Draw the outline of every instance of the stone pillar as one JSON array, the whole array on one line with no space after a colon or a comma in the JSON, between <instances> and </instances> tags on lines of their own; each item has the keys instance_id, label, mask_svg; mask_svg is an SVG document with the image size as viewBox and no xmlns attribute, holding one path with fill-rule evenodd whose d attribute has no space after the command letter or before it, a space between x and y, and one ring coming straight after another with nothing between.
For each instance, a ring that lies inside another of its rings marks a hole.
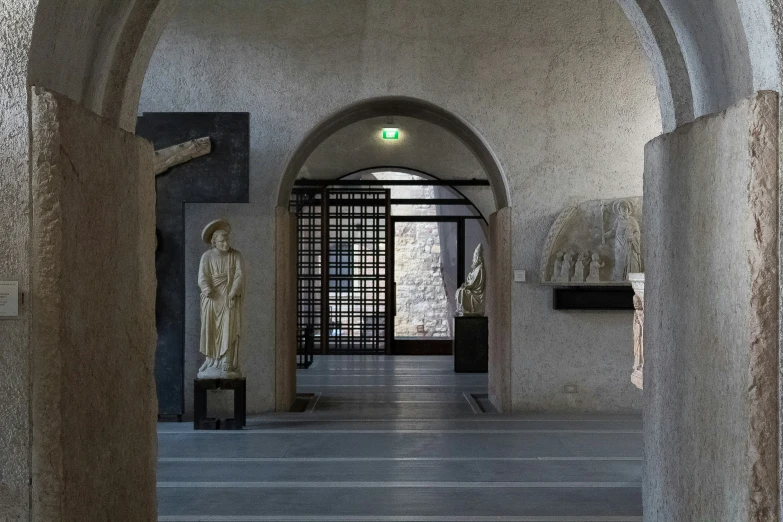
<instances>
[{"instance_id":1,"label":"stone pillar","mask_svg":"<svg viewBox=\"0 0 783 522\"><path fill-rule=\"evenodd\" d=\"M631 379L632 383L640 389L643 389L644 344L644 273L634 273L628 275L635 293L633 301L635 310L633 327L634 343L634 361Z\"/></svg>"},{"instance_id":2,"label":"stone pillar","mask_svg":"<svg viewBox=\"0 0 783 522\"><path fill-rule=\"evenodd\" d=\"M296 391L297 310L297 219L294 213L283 207L277 207L275 211L276 223L276 294L275 309L276 316L275 327L275 411L288 412L295 401Z\"/></svg>"},{"instance_id":3,"label":"stone pillar","mask_svg":"<svg viewBox=\"0 0 783 522\"><path fill-rule=\"evenodd\" d=\"M701 118L651 142L646 146L644 184L646 253L645 272L649 277L649 299L645 299L647 360L645 371L644 422L645 475L643 489L646 522L705 520L741 522L778 521L778 470L779 290L778 265L779 261L778 94L762 91L719 114Z\"/></svg>"},{"instance_id":4,"label":"stone pillar","mask_svg":"<svg viewBox=\"0 0 783 522\"><path fill-rule=\"evenodd\" d=\"M497 410L502 413L510 413L512 409L512 381L511 377L512 359L512 336L511 332L512 316L512 300L511 291L512 271L511 208L505 207L489 216L489 258L487 280L487 316L489 320L489 353L488 384L489 398Z\"/></svg>"},{"instance_id":5,"label":"stone pillar","mask_svg":"<svg viewBox=\"0 0 783 522\"><path fill-rule=\"evenodd\" d=\"M32 520L104 520L113 516L129 522L148 522L156 519L157 403L153 370L156 341L155 320L155 187L152 167L153 145L116 127L69 99L37 87L31 94L32 216L31 304L36 313L31 332Z\"/></svg>"}]
</instances>

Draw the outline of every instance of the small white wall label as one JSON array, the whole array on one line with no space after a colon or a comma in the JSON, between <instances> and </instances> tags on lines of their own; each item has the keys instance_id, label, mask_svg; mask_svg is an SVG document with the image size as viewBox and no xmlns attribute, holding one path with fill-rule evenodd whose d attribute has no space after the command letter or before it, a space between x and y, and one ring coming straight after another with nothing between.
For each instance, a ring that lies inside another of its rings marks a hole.
<instances>
[{"instance_id":1,"label":"small white wall label","mask_svg":"<svg viewBox=\"0 0 783 522\"><path fill-rule=\"evenodd\" d=\"M517 282L526 282L527 280L526 270L515 270L514 273L514 281Z\"/></svg>"},{"instance_id":2,"label":"small white wall label","mask_svg":"<svg viewBox=\"0 0 783 522\"><path fill-rule=\"evenodd\" d=\"M0 317L18 317L19 313L19 285L18 281L0 281Z\"/></svg>"}]
</instances>

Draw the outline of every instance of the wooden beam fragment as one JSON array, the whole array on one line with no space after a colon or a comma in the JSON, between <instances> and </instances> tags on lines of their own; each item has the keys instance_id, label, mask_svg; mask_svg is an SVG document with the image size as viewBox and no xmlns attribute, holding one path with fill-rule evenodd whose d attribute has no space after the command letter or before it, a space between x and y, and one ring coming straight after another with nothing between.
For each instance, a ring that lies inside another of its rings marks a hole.
<instances>
[{"instance_id":1,"label":"wooden beam fragment","mask_svg":"<svg viewBox=\"0 0 783 522\"><path fill-rule=\"evenodd\" d=\"M175 166L205 155L211 153L211 142L209 137L204 137L185 142L177 145L155 151L154 158L154 168L156 177L169 169Z\"/></svg>"}]
</instances>

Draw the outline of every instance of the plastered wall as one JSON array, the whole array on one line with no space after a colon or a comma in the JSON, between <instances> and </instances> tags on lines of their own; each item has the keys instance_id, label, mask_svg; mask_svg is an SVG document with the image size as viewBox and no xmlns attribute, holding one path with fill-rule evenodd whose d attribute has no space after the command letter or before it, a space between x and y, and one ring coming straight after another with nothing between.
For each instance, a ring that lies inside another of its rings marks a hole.
<instances>
[{"instance_id":1,"label":"plastered wall","mask_svg":"<svg viewBox=\"0 0 783 522\"><path fill-rule=\"evenodd\" d=\"M29 233L30 227L29 204L30 183L28 164L29 138L27 131L27 56L32 30L36 2L19 2L18 11L10 12L0 7L0 74L0 139L4 143L0 150L0 222L2 226L4 248L0 249L0 278L18 280L21 292L29 295ZM27 520L29 513L29 453L31 447L29 409L29 332L31 317L29 306L21 305L20 318L0 321L0 396L4 397L0 405L0 519L12 521Z\"/></svg>"},{"instance_id":2,"label":"plastered wall","mask_svg":"<svg viewBox=\"0 0 783 522\"><path fill-rule=\"evenodd\" d=\"M196 0L183 5L168 26L153 57L142 92L141 111L249 111L251 115L251 210L224 216L238 220L251 215L259 236L273 238L276 190L286 162L308 131L330 114L347 105L369 97L389 95L410 96L430 101L467 120L489 143L507 177L512 197L513 266L534 272L548 228L562 208L582 200L641 194L643 144L661 131L660 113L650 71L630 25L618 5L603 0L535 2L495 1L370 2L346 0L336 2L272 1L267 2ZM551 290L532 284L513 286L511 385L514 407L519 410L640 411L642 394L629 383L632 360L632 313L557 313L551 310ZM271 363L274 334L273 316L248 306L253 337L260 367ZM258 259L262 280L272 280L273 241L249 244L244 255ZM576 383L580 393L568 396L561 391L565 383ZM265 286L251 285L248 291L266 296ZM195 231L209 215L203 214L188 229ZM197 333L197 323L191 324L187 335Z\"/></svg>"},{"instance_id":3,"label":"plastered wall","mask_svg":"<svg viewBox=\"0 0 783 522\"><path fill-rule=\"evenodd\" d=\"M701 520L740 521L777 521L778 362L778 96L767 91L735 105L724 113L706 117L650 142L646 147L645 200L647 245L645 303L645 466L644 499L645 521Z\"/></svg>"},{"instance_id":4,"label":"plastered wall","mask_svg":"<svg viewBox=\"0 0 783 522\"><path fill-rule=\"evenodd\" d=\"M71 521L108 520L117 515L128 521L149 521L155 518L156 413L157 407L154 378L155 314L154 222L155 195L151 144L115 127L65 97L38 88L32 92L32 306L37 315L31 331L32 409L32 515L33 520Z\"/></svg>"}]
</instances>

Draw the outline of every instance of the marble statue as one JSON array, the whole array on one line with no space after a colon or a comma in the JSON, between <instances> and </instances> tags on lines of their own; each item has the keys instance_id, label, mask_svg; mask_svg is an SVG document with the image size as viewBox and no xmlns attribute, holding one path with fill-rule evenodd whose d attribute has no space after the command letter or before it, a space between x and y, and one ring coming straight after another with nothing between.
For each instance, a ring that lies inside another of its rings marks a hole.
<instances>
[{"instance_id":1,"label":"marble statue","mask_svg":"<svg viewBox=\"0 0 783 522\"><path fill-rule=\"evenodd\" d=\"M198 284L201 290L201 320L200 351L206 358L198 373L197 378L241 378L238 355L240 336L244 284L243 269L243 259L240 253L229 245L230 224L224 220L215 220L208 224L202 232L202 240L213 247L202 255L199 267Z\"/></svg>"},{"instance_id":2,"label":"marble statue","mask_svg":"<svg viewBox=\"0 0 783 522\"><path fill-rule=\"evenodd\" d=\"M555 282L560 280L563 262L564 252L558 252L555 259L553 269L553 273L551 279L551 281Z\"/></svg>"},{"instance_id":3,"label":"marble statue","mask_svg":"<svg viewBox=\"0 0 783 522\"><path fill-rule=\"evenodd\" d=\"M571 282L575 282L580 283L585 282L585 270L589 252L581 252L579 255L574 268L574 274L571 278Z\"/></svg>"},{"instance_id":4,"label":"marble statue","mask_svg":"<svg viewBox=\"0 0 783 522\"><path fill-rule=\"evenodd\" d=\"M456 291L456 315L479 315L483 316L485 311L485 296L486 274L483 257L483 246L479 244L474 253L472 267L465 283Z\"/></svg>"},{"instance_id":5,"label":"marble statue","mask_svg":"<svg viewBox=\"0 0 783 522\"><path fill-rule=\"evenodd\" d=\"M638 221L632 216L633 210L632 202L626 200L617 200L614 205L614 211L617 216L614 230L610 230L604 234L604 238L609 238L614 236L615 240L614 250L615 254L615 262L613 276L613 281L628 281L628 273L638 273L642 271L641 254L641 233Z\"/></svg>"},{"instance_id":6,"label":"marble statue","mask_svg":"<svg viewBox=\"0 0 783 522\"><path fill-rule=\"evenodd\" d=\"M600 282L600 270L605 264L600 260L600 256L598 253L594 253L590 264L588 276L586 280L588 282Z\"/></svg>"},{"instance_id":7,"label":"marble statue","mask_svg":"<svg viewBox=\"0 0 783 522\"><path fill-rule=\"evenodd\" d=\"M564 255L563 263L561 269L560 281L568 283L570 280L574 261L573 258L575 254L572 250Z\"/></svg>"},{"instance_id":8,"label":"marble statue","mask_svg":"<svg viewBox=\"0 0 783 522\"><path fill-rule=\"evenodd\" d=\"M644 293L645 277L643 273L630 273L628 278L632 285L635 294L633 301L635 310L633 326L634 342L634 364L631 379L632 383L640 389L643 389L644 348Z\"/></svg>"}]
</instances>

